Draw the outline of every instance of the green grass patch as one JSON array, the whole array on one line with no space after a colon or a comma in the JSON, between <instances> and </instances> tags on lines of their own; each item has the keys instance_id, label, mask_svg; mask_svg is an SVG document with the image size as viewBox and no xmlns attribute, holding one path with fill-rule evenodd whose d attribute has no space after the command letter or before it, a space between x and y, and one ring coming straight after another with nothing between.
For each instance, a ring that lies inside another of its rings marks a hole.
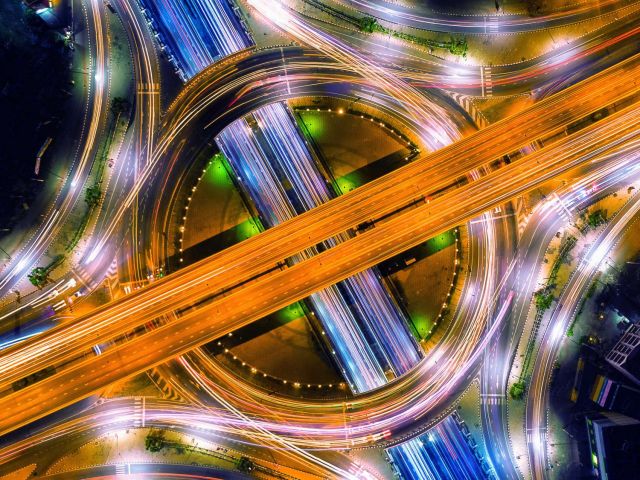
<instances>
[{"instance_id":1,"label":"green grass patch","mask_svg":"<svg viewBox=\"0 0 640 480\"><path fill-rule=\"evenodd\" d=\"M419 341L427 337L434 326L433 318L432 320L427 316L423 314L418 313L416 314L410 314L411 321L417 333Z\"/></svg>"},{"instance_id":2,"label":"green grass patch","mask_svg":"<svg viewBox=\"0 0 640 480\"><path fill-rule=\"evenodd\" d=\"M241 241L245 240L259 233L264 230L258 218L252 218L243 222L236 227L235 226L236 238Z\"/></svg>"},{"instance_id":3,"label":"green grass patch","mask_svg":"<svg viewBox=\"0 0 640 480\"><path fill-rule=\"evenodd\" d=\"M232 170L231 169L226 159L223 155L218 153L212 157L211 161L202 180L217 187L230 188L234 188L234 184L228 172Z\"/></svg>"}]
</instances>

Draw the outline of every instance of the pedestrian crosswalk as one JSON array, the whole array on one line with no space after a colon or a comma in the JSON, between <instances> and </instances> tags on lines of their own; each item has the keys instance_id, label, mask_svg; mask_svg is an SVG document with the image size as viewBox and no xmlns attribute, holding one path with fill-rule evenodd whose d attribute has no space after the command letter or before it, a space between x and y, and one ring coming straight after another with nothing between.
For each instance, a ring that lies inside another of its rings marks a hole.
<instances>
[{"instance_id":1,"label":"pedestrian crosswalk","mask_svg":"<svg viewBox=\"0 0 640 480\"><path fill-rule=\"evenodd\" d=\"M491 66L482 66L481 69L482 95L484 97L491 97L493 94L493 90L492 73Z\"/></svg>"},{"instance_id":2,"label":"pedestrian crosswalk","mask_svg":"<svg viewBox=\"0 0 640 480\"><path fill-rule=\"evenodd\" d=\"M540 445L544 445L546 441L547 436L547 432L544 430L528 430L526 435L527 443L537 443Z\"/></svg>"},{"instance_id":3,"label":"pedestrian crosswalk","mask_svg":"<svg viewBox=\"0 0 640 480\"><path fill-rule=\"evenodd\" d=\"M92 275L86 270L82 264L78 264L73 268L73 272L79 281L90 289L94 288L96 286Z\"/></svg>"},{"instance_id":4,"label":"pedestrian crosswalk","mask_svg":"<svg viewBox=\"0 0 640 480\"><path fill-rule=\"evenodd\" d=\"M571 209L571 205L566 202L555 193L554 192L552 203L553 207L565 221L570 221L574 218L574 214Z\"/></svg>"},{"instance_id":5,"label":"pedestrian crosswalk","mask_svg":"<svg viewBox=\"0 0 640 480\"><path fill-rule=\"evenodd\" d=\"M157 83L138 82L137 87L137 93L140 94L159 94L160 90L159 91L160 85Z\"/></svg>"},{"instance_id":6,"label":"pedestrian crosswalk","mask_svg":"<svg viewBox=\"0 0 640 480\"><path fill-rule=\"evenodd\" d=\"M145 416L145 403L146 405L145 397L136 397L134 400L134 410L135 414L134 419L134 425L136 428L141 427L146 427Z\"/></svg>"},{"instance_id":7,"label":"pedestrian crosswalk","mask_svg":"<svg viewBox=\"0 0 640 480\"><path fill-rule=\"evenodd\" d=\"M482 394L481 396L481 400L483 404L494 405L501 405L505 403L505 399L504 395L500 394Z\"/></svg>"},{"instance_id":8,"label":"pedestrian crosswalk","mask_svg":"<svg viewBox=\"0 0 640 480\"><path fill-rule=\"evenodd\" d=\"M494 33L494 34L499 32L499 17L497 16L487 16L489 17L485 17L484 27L485 31L485 33Z\"/></svg>"},{"instance_id":9,"label":"pedestrian crosswalk","mask_svg":"<svg viewBox=\"0 0 640 480\"><path fill-rule=\"evenodd\" d=\"M575 202L571 199L563 198L554 192L546 200L551 209L558 214L558 216L568 223L572 222L575 218L577 214L575 210ZM531 215L531 212L527 212L526 206L523 198L521 197L516 200L516 214L518 221L518 236L521 237L525 229Z\"/></svg>"},{"instance_id":10,"label":"pedestrian crosswalk","mask_svg":"<svg viewBox=\"0 0 640 480\"><path fill-rule=\"evenodd\" d=\"M116 465L115 466L115 471L117 476L121 476L128 475L131 473L130 465L128 464L118 464Z\"/></svg>"}]
</instances>

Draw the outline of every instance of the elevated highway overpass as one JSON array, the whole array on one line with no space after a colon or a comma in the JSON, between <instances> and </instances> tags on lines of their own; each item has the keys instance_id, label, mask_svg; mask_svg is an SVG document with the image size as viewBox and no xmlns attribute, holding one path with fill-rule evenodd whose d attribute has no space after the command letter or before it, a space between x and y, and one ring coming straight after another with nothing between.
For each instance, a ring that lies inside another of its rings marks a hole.
<instances>
[{"instance_id":1,"label":"elevated highway overpass","mask_svg":"<svg viewBox=\"0 0 640 480\"><path fill-rule=\"evenodd\" d=\"M2 396L0 408L13 413L0 421L0 435L99 390L110 383L133 374L194 348L383 260L533 188L551 178L597 159L607 159L637 137L639 116L636 100L639 56L635 57L537 104L531 108L412 163L361 188L172 275L69 324L59 326L25 344L6 350L0 358ZM517 150L532 141L563 129L597 110L627 99L628 107L484 177L427 201L430 195L451 186L467 172ZM398 212L375 228L292 268L278 269L284 259L331 236L392 212ZM92 346L127 332L149 320L177 310L182 314L162 327L114 347L97 357L89 353ZM11 392L11 382L51 365L58 366L58 373L18 392ZM400 429L397 419L369 428L367 435L390 428ZM426 381L411 374L389 385L389 389L413 381ZM357 442L366 443L366 435L359 434Z\"/></svg>"}]
</instances>

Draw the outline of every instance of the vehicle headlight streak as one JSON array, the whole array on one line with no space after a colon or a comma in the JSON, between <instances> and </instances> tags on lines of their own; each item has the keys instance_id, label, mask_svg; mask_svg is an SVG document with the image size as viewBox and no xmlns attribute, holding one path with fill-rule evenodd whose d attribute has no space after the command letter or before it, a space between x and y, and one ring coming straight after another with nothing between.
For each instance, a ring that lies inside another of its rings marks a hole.
<instances>
[{"instance_id":1,"label":"vehicle headlight streak","mask_svg":"<svg viewBox=\"0 0 640 480\"><path fill-rule=\"evenodd\" d=\"M452 19L445 15L440 14L429 11L428 2L418 6L425 10L424 14L414 13L408 8L403 8L402 4L395 5L390 2L366 0L338 0L339 3L353 4L357 8L363 8L367 11L372 10L382 15L392 17L399 23L407 22L412 25L429 30L448 32L455 31L456 27L467 29L471 33L477 33L486 32L487 24L487 17L479 16L475 18L471 16L459 15ZM602 14L602 9L608 6L616 6L618 0L602 0L595 3L576 4L569 9L533 17L521 15L499 15L501 31L512 32L529 31L533 29L542 29L554 20L564 20L561 24L567 24L575 22L581 14L590 13L596 17ZM560 25L553 21L554 26Z\"/></svg>"},{"instance_id":2,"label":"vehicle headlight streak","mask_svg":"<svg viewBox=\"0 0 640 480\"><path fill-rule=\"evenodd\" d=\"M239 413L233 416L225 409L207 407L200 405L195 400L195 406L147 397L145 412L146 425L158 428L166 428L201 437L212 436L225 440L229 437L235 442L268 447L291 459L294 464L300 463L308 469L323 478L333 475L350 480L359 480L358 474L370 475L366 478L377 478L356 464L346 456L338 455L339 461L337 465L329 462L309 452L292 445L257 426L252 426L250 419L245 418ZM59 440L69 436L86 434L90 430L97 430L99 435L118 433L127 429L139 427L140 411L136 406L133 399L108 399L101 405L96 405L70 418L56 423L50 427L35 432L27 438L0 449L0 466L24 455L32 448L40 448L48 442Z\"/></svg>"},{"instance_id":3,"label":"vehicle headlight streak","mask_svg":"<svg viewBox=\"0 0 640 480\"><path fill-rule=\"evenodd\" d=\"M358 65L359 71L371 77L370 65L366 63L366 59L359 58L357 53L332 39L323 38L321 33L316 31L300 22L298 17L286 10L277 2L266 0L253 0L251 4L258 5L271 4L273 8L267 13L270 19L281 26L293 31L297 28L302 28L298 38L305 38L313 45L317 45L321 48L332 52L333 57L348 63ZM411 92L405 94L406 86L394 83L394 77L390 77L384 69L373 69L375 81L381 78L385 81L381 83L387 92L394 92L394 88L399 88L405 99L412 99L416 102L407 101L414 113L415 120L430 124L425 113L429 113L429 108L423 105L423 99L411 97ZM433 149L448 142L445 135L434 129L435 125L431 129L432 137L426 141ZM590 267L596 267L606 255L605 246L601 245L602 251L596 250L590 261ZM552 332L552 341L560 340L562 331L558 323ZM490 292L494 288L490 287L492 276L482 283L482 289ZM97 87L102 85L102 71L98 70L95 77ZM248 422L242 424L256 428L256 423L244 416L243 421ZM128 417L125 413L122 417L118 416L114 417L115 422L125 422ZM486 241L490 243L495 242L490 233ZM273 435L269 432L265 432L267 438ZM447 358L456 356L447 353ZM483 312L483 316L488 316L488 312ZM438 355L442 355L442 350L438 350ZM318 43L318 34L322 40ZM351 295L357 297L357 292ZM238 411L236 415L243 416ZM373 297L369 293L366 297ZM492 252L491 247L487 251ZM74 179L72 185L76 184Z\"/></svg>"},{"instance_id":4,"label":"vehicle headlight streak","mask_svg":"<svg viewBox=\"0 0 640 480\"><path fill-rule=\"evenodd\" d=\"M420 357L419 350L407 327L407 320L392 300L373 270L367 270L334 286L313 294L308 300L327 333L339 364L349 384L356 393L366 391L386 384L385 369L390 368L397 377L416 365ZM284 104L277 103L262 107L251 114L258 128L254 132L247 120L238 120L223 130L217 138L217 142L242 180L242 184L249 192L267 226L274 226L330 200L332 196L300 136ZM324 242L329 249L349 237L345 234ZM312 256L317 252L314 247L293 258L295 262ZM283 182L291 187L290 192L283 187Z\"/></svg>"},{"instance_id":5,"label":"vehicle headlight streak","mask_svg":"<svg viewBox=\"0 0 640 480\"><path fill-rule=\"evenodd\" d=\"M176 124L171 126L170 133L163 137L158 148L154 150L152 159L145 166L144 170L136 180L135 185L121 203L119 208L108 225L103 231L100 240L96 242L95 248L101 248L107 243L118 227L123 215L127 212L142 188L148 181L159 159L178 132L187 127L190 121L209 107L210 102L214 102L229 92L235 91L239 85L244 85L255 77L260 78L264 73L257 72L230 82L226 83L193 106L189 102L185 102L186 112L177 112ZM92 325L83 326L85 332L73 337L79 339L89 330L95 332L107 327L112 323L113 318L105 318ZM50 343L40 351L42 353L53 349L57 346ZM135 311L145 308L148 304L137 304ZM185 291L189 289L190 284L184 284L180 290ZM326 62L318 62L318 67L327 67ZM129 315L135 315L134 310L129 310ZM213 277L217 272L212 272ZM368 83L367 79L362 81Z\"/></svg>"},{"instance_id":6,"label":"vehicle headlight streak","mask_svg":"<svg viewBox=\"0 0 640 480\"><path fill-rule=\"evenodd\" d=\"M271 431L284 435L298 437L295 444L312 446L329 441L336 448L344 448L345 440L339 441L341 435L345 435L341 403L307 401L283 398L278 398L279 407L272 403L275 400L259 390L243 382L238 382L235 376L209 359L205 354L195 352L189 355L190 372L199 384L207 384L219 394L246 412L251 412L252 418L260 418L263 426ZM580 183L585 184L590 183L609 172L614 172L618 180L635 171L635 165L631 163L628 154L620 158L615 155L603 158L602 165L598 167L598 171L584 178ZM382 408L378 410L367 410L363 412L347 412L349 423L348 431L355 435L359 423L366 429L371 428L370 421L380 422L380 429L391 425L385 421L385 415L396 409ZM460 364L456 358L456 351L443 353L439 348L440 356L451 354L451 359L444 365L436 364L442 372L438 377L440 382L455 381L455 375L465 375L455 371ZM386 397L394 400L394 406L401 405L400 410L424 399L418 395L406 396L397 381ZM423 385L431 387L435 378L427 378L433 375L430 355L414 372L406 376L418 378L423 375ZM486 334L487 336L476 346L477 350L483 350L488 343L487 337L491 336L502 320L498 320ZM321 427L321 438L316 437L315 441L308 442L304 437L311 436L314 429ZM317 411L323 412L323 423L319 424L313 422L312 418ZM466 369L477 353L462 363ZM447 377L447 366L455 370L451 377ZM498 319L504 318L504 304L498 314ZM406 411L403 415L415 414L419 416L420 412ZM208 379L209 375L217 379L215 384ZM355 399L347 404L356 405L359 401ZM633 152L636 146L630 145L628 149ZM502 287L504 280L497 287L498 292ZM479 324L483 323L479 317L475 323ZM512 263L509 272L516 264ZM482 326L478 334L482 334Z\"/></svg>"},{"instance_id":7,"label":"vehicle headlight streak","mask_svg":"<svg viewBox=\"0 0 640 480\"><path fill-rule=\"evenodd\" d=\"M434 104L421 92L366 57L362 56L354 49L326 33L316 29L304 21L301 16L277 0L249 0L249 4L278 27L305 44L315 47L359 74L364 78L370 78L390 95L399 100L407 107L416 121L424 126L430 135L422 141L432 150L436 150L441 147L447 145L460 138L458 128L451 121L445 110Z\"/></svg>"},{"instance_id":8,"label":"vehicle headlight streak","mask_svg":"<svg viewBox=\"0 0 640 480\"><path fill-rule=\"evenodd\" d=\"M419 416L420 412L418 410L418 412L414 410L413 409L413 413L418 414ZM451 381L455 379L448 378L449 381ZM411 411L409 408L408 411ZM424 405L423 406L424 408Z\"/></svg>"},{"instance_id":9,"label":"vehicle headlight streak","mask_svg":"<svg viewBox=\"0 0 640 480\"><path fill-rule=\"evenodd\" d=\"M161 22L164 28L157 34L162 35L161 40L178 59L171 58L178 66L181 77L186 80L194 76L220 58L229 55L252 45L251 40L242 28L226 0L219 1L193 0L176 2L169 0L142 0L141 4L153 12L153 17Z\"/></svg>"},{"instance_id":10,"label":"vehicle headlight streak","mask_svg":"<svg viewBox=\"0 0 640 480\"><path fill-rule=\"evenodd\" d=\"M442 478L455 479L478 479L487 478L482 469L480 464L467 443L466 439L453 418L449 416L430 430L428 434L412 439L400 445L387 449L388 455L393 459L399 470L403 479L438 480Z\"/></svg>"},{"instance_id":11,"label":"vehicle headlight streak","mask_svg":"<svg viewBox=\"0 0 640 480\"><path fill-rule=\"evenodd\" d=\"M551 314L551 318L541 336L541 343L531 379L526 409L526 429L532 433L528 448L528 458L534 478L545 478L547 474L547 445L542 443L546 434L547 417L546 410L549 381L558 351L565 338L565 333L576 314L577 309L586 289L602 266L603 262L607 255L619 241L623 233L633 221L637 221L637 216L640 211L640 197L636 194L613 217L581 260L578 266L569 279L558 300L558 305ZM570 194L578 201L584 200L580 192L585 185L602 178L602 187L637 174L638 161L637 152L640 142L636 140L631 142L622 149L622 154L618 155L616 161L608 165L602 165L594 175L584 181Z\"/></svg>"}]
</instances>

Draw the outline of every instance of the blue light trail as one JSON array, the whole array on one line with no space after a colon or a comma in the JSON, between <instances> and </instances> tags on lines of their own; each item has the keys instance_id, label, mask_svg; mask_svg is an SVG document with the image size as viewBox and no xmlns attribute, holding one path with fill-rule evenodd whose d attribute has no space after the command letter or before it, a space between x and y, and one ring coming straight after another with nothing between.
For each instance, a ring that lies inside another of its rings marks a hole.
<instances>
[{"instance_id":1,"label":"blue light trail","mask_svg":"<svg viewBox=\"0 0 640 480\"><path fill-rule=\"evenodd\" d=\"M421 351L407 327L407 319L384 286L377 270L370 269L309 297L309 305L322 325L345 377L354 392L358 393L370 390L385 384L389 377L396 377L405 373L418 363L421 357ZM335 195L319 171L286 106L280 102L262 107L249 116L233 123L220 133L216 141L228 159L244 189L248 192L265 226L274 226L329 200ZM325 241L319 248L330 248L339 242L348 239L347 234ZM308 249L292 261L299 261L317 253L318 249Z\"/></svg>"},{"instance_id":2,"label":"blue light trail","mask_svg":"<svg viewBox=\"0 0 640 480\"><path fill-rule=\"evenodd\" d=\"M150 20L151 25L157 33L157 37L161 44L167 48L170 53L169 57L184 82L218 59L253 45L253 42L228 0L140 0L143 10Z\"/></svg>"},{"instance_id":3,"label":"blue light trail","mask_svg":"<svg viewBox=\"0 0 640 480\"><path fill-rule=\"evenodd\" d=\"M477 449L470 446L470 434L465 435L462 429L466 428L455 418L453 414L422 435L394 447L387 449L387 453L394 468L403 480L469 480L490 479L494 478L486 464L481 458Z\"/></svg>"}]
</instances>

